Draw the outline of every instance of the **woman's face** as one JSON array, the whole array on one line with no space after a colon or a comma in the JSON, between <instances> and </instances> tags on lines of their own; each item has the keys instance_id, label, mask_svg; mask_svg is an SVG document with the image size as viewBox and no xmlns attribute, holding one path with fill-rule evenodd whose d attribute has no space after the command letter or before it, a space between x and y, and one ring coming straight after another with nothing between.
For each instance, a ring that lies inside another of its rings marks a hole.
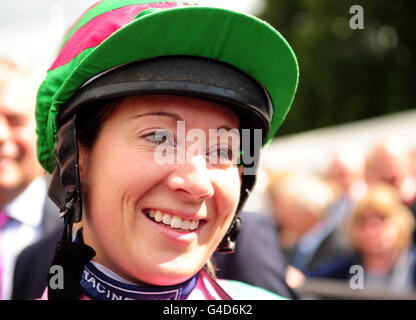
<instances>
[{"instance_id":1,"label":"woman's face","mask_svg":"<svg viewBox=\"0 0 416 320\"><path fill-rule=\"evenodd\" d=\"M161 95L127 97L104 124L93 147L88 150L80 146L79 164L84 197L83 237L85 242L96 250L95 260L127 280L157 285L171 285L185 281L198 272L210 257L229 228L239 200L241 183L240 178L241 173L232 157L232 151L235 144L229 139L221 140L210 133L210 129L224 129L239 128L239 118L229 109L219 104L195 98ZM199 131L199 136L190 141L181 140L182 133L177 130L178 121L183 127L185 123L185 135ZM175 161L160 161L174 149ZM218 155L218 161L208 161ZM204 141L196 147L196 141ZM231 136L236 132L227 132Z\"/></svg>"},{"instance_id":2,"label":"woman's face","mask_svg":"<svg viewBox=\"0 0 416 320\"><path fill-rule=\"evenodd\" d=\"M372 208L368 208L358 220L355 225L354 232L355 241L359 250L362 254L371 256L388 253L392 253L395 251L397 242L399 236L398 232L399 232L397 225L392 220L385 217Z\"/></svg>"}]
</instances>

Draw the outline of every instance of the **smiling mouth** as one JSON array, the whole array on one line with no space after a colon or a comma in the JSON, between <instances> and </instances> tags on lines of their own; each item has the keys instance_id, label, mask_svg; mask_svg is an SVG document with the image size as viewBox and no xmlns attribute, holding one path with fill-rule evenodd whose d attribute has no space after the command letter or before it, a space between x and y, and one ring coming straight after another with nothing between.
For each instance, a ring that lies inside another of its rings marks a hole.
<instances>
[{"instance_id":1,"label":"smiling mouth","mask_svg":"<svg viewBox=\"0 0 416 320\"><path fill-rule=\"evenodd\" d=\"M197 230L199 226L203 224L204 220L196 220L184 219L180 217L154 209L143 209L143 213L152 221L158 223L176 230L180 232L191 232Z\"/></svg>"}]
</instances>

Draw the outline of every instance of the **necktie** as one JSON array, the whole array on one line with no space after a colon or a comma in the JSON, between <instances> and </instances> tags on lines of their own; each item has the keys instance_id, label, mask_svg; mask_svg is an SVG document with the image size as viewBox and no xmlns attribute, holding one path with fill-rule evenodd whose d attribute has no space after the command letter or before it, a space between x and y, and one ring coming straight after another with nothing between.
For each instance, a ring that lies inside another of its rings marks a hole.
<instances>
[{"instance_id":1,"label":"necktie","mask_svg":"<svg viewBox=\"0 0 416 320\"><path fill-rule=\"evenodd\" d=\"M0 230L2 230L3 226L6 224L9 219L9 218L5 210L6 209L2 209L0 212Z\"/></svg>"},{"instance_id":2,"label":"necktie","mask_svg":"<svg viewBox=\"0 0 416 320\"><path fill-rule=\"evenodd\" d=\"M9 217L4 209L3 208L0 212L0 244L1 242L2 234L2 230L5 225L9 219ZM2 283L3 269L3 265L2 254L0 250L0 298L1 300Z\"/></svg>"}]
</instances>

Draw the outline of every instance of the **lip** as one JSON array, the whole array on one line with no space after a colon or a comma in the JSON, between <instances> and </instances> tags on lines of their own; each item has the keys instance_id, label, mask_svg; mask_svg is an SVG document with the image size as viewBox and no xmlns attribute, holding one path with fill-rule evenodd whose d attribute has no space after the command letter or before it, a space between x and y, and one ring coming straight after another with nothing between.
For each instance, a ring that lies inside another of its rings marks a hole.
<instances>
[{"instance_id":1,"label":"lip","mask_svg":"<svg viewBox=\"0 0 416 320\"><path fill-rule=\"evenodd\" d=\"M194 230L190 230L186 231L181 229L174 229L162 223L159 223L148 217L145 211L150 208L141 209L141 213L145 216L146 220L150 222L150 225L156 229L170 239L179 243L188 244L196 240L198 236L205 224L207 220L195 218L195 215L190 215L183 214L170 210L164 210L152 208L151 209L155 210L159 210L165 213L169 213L169 214L177 216L184 219L194 220L198 220L199 222L198 228ZM195 219L193 219L189 216L191 216Z\"/></svg>"}]
</instances>

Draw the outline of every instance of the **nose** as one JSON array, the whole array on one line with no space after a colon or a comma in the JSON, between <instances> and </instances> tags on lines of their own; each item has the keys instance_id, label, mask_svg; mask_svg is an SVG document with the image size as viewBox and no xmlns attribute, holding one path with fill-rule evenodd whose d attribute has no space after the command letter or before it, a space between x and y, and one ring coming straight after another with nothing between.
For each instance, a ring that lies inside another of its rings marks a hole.
<instances>
[{"instance_id":1,"label":"nose","mask_svg":"<svg viewBox=\"0 0 416 320\"><path fill-rule=\"evenodd\" d=\"M176 192L184 199L188 201L199 201L213 197L214 193L214 189L210 177L205 158L201 155L195 155L182 164L178 164L175 171L169 176L168 183L169 188L170 188Z\"/></svg>"}]
</instances>

